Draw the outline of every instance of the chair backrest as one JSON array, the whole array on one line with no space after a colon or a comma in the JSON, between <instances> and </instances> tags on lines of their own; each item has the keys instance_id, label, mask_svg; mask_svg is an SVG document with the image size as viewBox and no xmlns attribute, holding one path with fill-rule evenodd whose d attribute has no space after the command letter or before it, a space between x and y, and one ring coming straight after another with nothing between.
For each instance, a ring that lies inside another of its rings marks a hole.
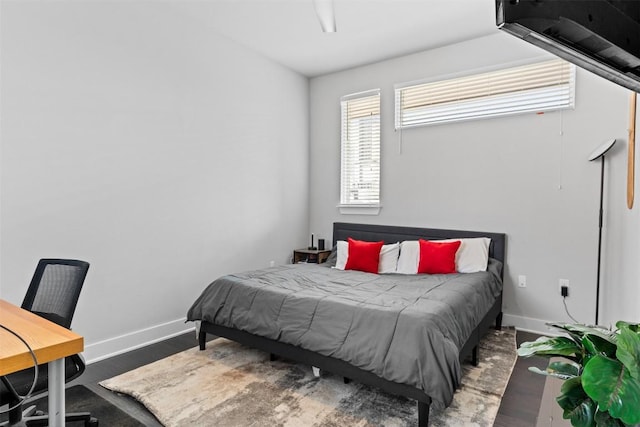
<instances>
[{"instance_id":1,"label":"chair backrest","mask_svg":"<svg viewBox=\"0 0 640 427\"><path fill-rule=\"evenodd\" d=\"M40 259L21 307L69 329L86 275L90 264L81 260L58 259Z\"/></svg>"}]
</instances>

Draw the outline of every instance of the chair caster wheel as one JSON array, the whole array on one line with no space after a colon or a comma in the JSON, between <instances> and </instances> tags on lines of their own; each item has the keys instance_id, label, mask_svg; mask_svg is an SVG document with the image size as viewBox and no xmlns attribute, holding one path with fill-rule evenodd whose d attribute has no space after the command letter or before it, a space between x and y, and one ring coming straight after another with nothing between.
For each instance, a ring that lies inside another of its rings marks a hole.
<instances>
[{"instance_id":1,"label":"chair caster wheel","mask_svg":"<svg viewBox=\"0 0 640 427\"><path fill-rule=\"evenodd\" d=\"M89 421L86 424L86 426L90 426L95 427L99 426L99 422L97 418L91 417Z\"/></svg>"}]
</instances>

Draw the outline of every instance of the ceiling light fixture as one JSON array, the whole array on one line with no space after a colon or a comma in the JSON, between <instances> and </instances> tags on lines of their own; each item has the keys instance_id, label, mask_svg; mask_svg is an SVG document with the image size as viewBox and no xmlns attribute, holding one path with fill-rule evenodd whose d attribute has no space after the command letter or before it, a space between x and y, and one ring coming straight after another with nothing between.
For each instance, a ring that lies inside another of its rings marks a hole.
<instances>
[{"instance_id":1,"label":"ceiling light fixture","mask_svg":"<svg viewBox=\"0 0 640 427\"><path fill-rule=\"evenodd\" d=\"M313 0L315 10L323 32L328 33L333 33L337 31L336 27L334 7L333 0Z\"/></svg>"}]
</instances>

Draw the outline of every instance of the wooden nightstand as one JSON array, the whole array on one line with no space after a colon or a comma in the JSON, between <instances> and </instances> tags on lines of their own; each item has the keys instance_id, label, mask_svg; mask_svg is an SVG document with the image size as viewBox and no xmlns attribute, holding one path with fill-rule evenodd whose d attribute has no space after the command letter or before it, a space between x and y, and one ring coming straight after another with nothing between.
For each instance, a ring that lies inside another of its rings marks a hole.
<instances>
[{"instance_id":1,"label":"wooden nightstand","mask_svg":"<svg viewBox=\"0 0 640 427\"><path fill-rule=\"evenodd\" d=\"M332 250L320 250L298 249L293 250L293 263L305 262L310 263L322 263L326 261L330 254Z\"/></svg>"}]
</instances>

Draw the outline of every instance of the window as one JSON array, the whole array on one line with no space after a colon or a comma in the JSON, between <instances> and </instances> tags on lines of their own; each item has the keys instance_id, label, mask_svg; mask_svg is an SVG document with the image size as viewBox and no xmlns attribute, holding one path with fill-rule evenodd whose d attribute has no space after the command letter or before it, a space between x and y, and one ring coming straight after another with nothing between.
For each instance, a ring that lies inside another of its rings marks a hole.
<instances>
[{"instance_id":1,"label":"window","mask_svg":"<svg viewBox=\"0 0 640 427\"><path fill-rule=\"evenodd\" d=\"M380 90L375 90L341 97L341 188L340 207L379 207L380 173Z\"/></svg>"},{"instance_id":2,"label":"window","mask_svg":"<svg viewBox=\"0 0 640 427\"><path fill-rule=\"evenodd\" d=\"M539 112L573 108L575 89L575 66L563 60L553 60L472 75L399 87L395 89L396 106L395 129L401 129L417 126L517 114L528 112Z\"/></svg>"}]
</instances>

